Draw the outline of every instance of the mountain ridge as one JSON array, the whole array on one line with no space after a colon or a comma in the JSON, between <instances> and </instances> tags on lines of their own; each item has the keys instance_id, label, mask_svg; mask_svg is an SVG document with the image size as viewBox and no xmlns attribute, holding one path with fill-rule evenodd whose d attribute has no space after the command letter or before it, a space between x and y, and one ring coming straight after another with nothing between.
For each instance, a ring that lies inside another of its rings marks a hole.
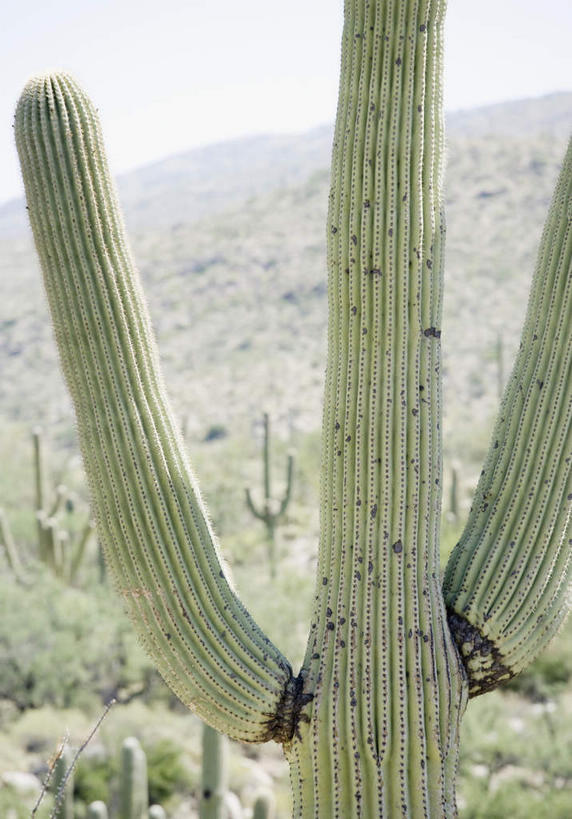
<instances>
[{"instance_id":1,"label":"mountain ridge","mask_svg":"<svg viewBox=\"0 0 572 819\"><path fill-rule=\"evenodd\" d=\"M129 230L134 232L183 222L188 223L228 209L241 201L277 188L285 188L304 181L313 172L329 166L333 128L329 123L298 134L259 134L191 149L141 166L117 177L118 190ZM449 112L447 116L447 134L480 137L489 133L517 139L536 133L564 136L572 131L572 92L558 92L553 94ZM17 238L28 230L24 201L21 197L0 205L0 239Z\"/></svg>"}]
</instances>

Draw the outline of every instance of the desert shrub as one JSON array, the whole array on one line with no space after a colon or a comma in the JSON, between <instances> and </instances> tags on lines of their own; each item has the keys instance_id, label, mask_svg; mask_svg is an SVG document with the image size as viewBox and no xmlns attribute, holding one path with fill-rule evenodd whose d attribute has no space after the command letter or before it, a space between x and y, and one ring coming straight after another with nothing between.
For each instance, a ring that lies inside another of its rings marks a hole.
<instances>
[{"instance_id":1,"label":"desert shrub","mask_svg":"<svg viewBox=\"0 0 572 819\"><path fill-rule=\"evenodd\" d=\"M192 786L188 773L182 759L182 749L169 739L164 739L144 748L147 758L149 797L150 804L163 804L177 792L190 790Z\"/></svg>"},{"instance_id":2,"label":"desert shrub","mask_svg":"<svg viewBox=\"0 0 572 819\"><path fill-rule=\"evenodd\" d=\"M155 673L137 645L130 625L113 593L105 587L98 587L88 593L62 585L48 571L41 571L30 585L18 585L9 577L0 577L0 698L12 701L20 711L46 704L67 708L74 706L85 707L132 690L144 689Z\"/></svg>"}]
</instances>

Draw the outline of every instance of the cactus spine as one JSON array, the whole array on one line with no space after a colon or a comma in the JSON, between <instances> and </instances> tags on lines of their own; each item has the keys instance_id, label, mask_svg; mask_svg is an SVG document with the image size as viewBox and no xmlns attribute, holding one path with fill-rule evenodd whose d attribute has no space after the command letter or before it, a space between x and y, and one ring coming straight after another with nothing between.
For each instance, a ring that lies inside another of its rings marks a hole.
<instances>
[{"instance_id":1,"label":"cactus spine","mask_svg":"<svg viewBox=\"0 0 572 819\"><path fill-rule=\"evenodd\" d=\"M94 107L69 76L57 74L30 81L16 113L16 132L30 213L66 379L74 400L83 455L106 557L142 640L170 686L212 726L242 741L280 740L290 762L296 817L454 816L459 725L468 694L483 691L520 668L542 648L564 616L569 578L570 498L570 302L572 246L569 221L572 150L567 155L544 236L520 355L506 392L494 439L466 532L449 565L445 584L448 618L439 579L438 546L441 497L441 404L440 341L444 225L441 210L443 135L441 89L444 0L346 0L328 227L329 329L323 429L320 550L314 611L304 664L299 676L252 620L229 585L165 395L148 316L126 242Z\"/></svg>"},{"instance_id":2,"label":"cactus spine","mask_svg":"<svg viewBox=\"0 0 572 819\"><path fill-rule=\"evenodd\" d=\"M280 502L272 497L271 486L270 449L270 422L268 413L264 413L263 418L264 435L263 444L263 470L264 498L262 506L259 510L254 503L250 488L245 489L247 505L253 515L264 523L266 528L268 545L268 552L271 578L276 576L276 552L275 531L278 524L289 504L291 496L294 462L293 455L289 454L287 461L287 476L284 494Z\"/></svg>"},{"instance_id":3,"label":"cactus spine","mask_svg":"<svg viewBox=\"0 0 572 819\"><path fill-rule=\"evenodd\" d=\"M136 737L128 737L122 742L121 755L120 788L119 811L120 819L147 819L148 805L147 763L145 753Z\"/></svg>"},{"instance_id":4,"label":"cactus spine","mask_svg":"<svg viewBox=\"0 0 572 819\"><path fill-rule=\"evenodd\" d=\"M228 775L227 744L226 738L220 734L208 725L204 723L202 737L202 771L200 809L200 819L226 819L225 802Z\"/></svg>"}]
</instances>

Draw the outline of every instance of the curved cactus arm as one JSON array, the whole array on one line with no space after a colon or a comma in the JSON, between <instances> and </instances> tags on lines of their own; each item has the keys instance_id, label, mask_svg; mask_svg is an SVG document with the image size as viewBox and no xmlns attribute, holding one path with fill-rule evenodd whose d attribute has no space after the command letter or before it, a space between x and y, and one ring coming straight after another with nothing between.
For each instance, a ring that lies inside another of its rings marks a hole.
<instances>
[{"instance_id":1,"label":"curved cactus arm","mask_svg":"<svg viewBox=\"0 0 572 819\"><path fill-rule=\"evenodd\" d=\"M181 699L215 727L242 741L261 741L281 734L282 715L294 687L290 665L254 622L233 591L221 565L216 542L166 398L149 316L127 243L115 193L108 169L96 110L77 84L66 74L52 74L30 80L17 105L15 128L30 218L41 263L63 369L75 405L80 442L98 531L118 591L122 594L138 634L165 679Z\"/></svg>"},{"instance_id":2,"label":"curved cactus arm","mask_svg":"<svg viewBox=\"0 0 572 819\"><path fill-rule=\"evenodd\" d=\"M482 693L525 668L539 653L556 632L568 610L570 601L572 514L572 143L571 139L555 191L542 239L518 356L503 398L490 448L475 495L467 526L448 563L444 581L444 591L453 632L466 661L472 695Z\"/></svg>"},{"instance_id":3,"label":"curved cactus arm","mask_svg":"<svg viewBox=\"0 0 572 819\"><path fill-rule=\"evenodd\" d=\"M252 495L250 488L245 488L245 497L247 505L252 514L258 519L266 523L269 517L268 512L265 505L262 510L258 510L253 500Z\"/></svg>"}]
</instances>

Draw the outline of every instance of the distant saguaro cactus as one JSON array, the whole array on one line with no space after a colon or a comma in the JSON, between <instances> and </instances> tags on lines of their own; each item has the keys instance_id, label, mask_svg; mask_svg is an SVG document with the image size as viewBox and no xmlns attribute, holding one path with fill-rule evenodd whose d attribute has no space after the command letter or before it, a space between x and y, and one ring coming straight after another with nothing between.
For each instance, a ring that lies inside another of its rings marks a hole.
<instances>
[{"instance_id":1,"label":"distant saguaro cactus","mask_svg":"<svg viewBox=\"0 0 572 819\"><path fill-rule=\"evenodd\" d=\"M74 511L75 502L67 487L62 484L58 485L51 495L46 488L47 483L43 439L41 429L37 427L32 431L34 478L34 504L37 528L37 555L40 560L50 567L57 576L70 582L75 580L84 557L87 545L94 531L94 524L88 512L82 530L75 534L62 523L62 511L69 513ZM0 545L4 546L9 566L17 577L22 577L22 568L19 554L5 513L0 509Z\"/></svg>"},{"instance_id":2,"label":"distant saguaro cactus","mask_svg":"<svg viewBox=\"0 0 572 819\"><path fill-rule=\"evenodd\" d=\"M506 391L468 525L450 561L442 590L438 556L441 497L441 310L444 227L441 194L443 159L442 72L444 0L348 0L345 5L340 91L333 151L328 225L329 319L321 478L321 533L315 601L305 659L298 675L252 619L227 581L212 531L166 399L149 318L127 244L94 107L68 75L54 74L30 80L17 107L16 128L30 217L42 266L64 372L75 404L81 446L106 558L141 638L167 682L210 725L240 741L281 741L290 764L296 817L455 817L455 788L460 722L468 696L489 690L530 663L552 637L567 611L570 581L572 244L571 224L572 145L567 152L542 239L519 355Z\"/></svg>"},{"instance_id":3,"label":"distant saguaro cactus","mask_svg":"<svg viewBox=\"0 0 572 819\"><path fill-rule=\"evenodd\" d=\"M255 800L253 810L252 819L273 819L274 815L274 799L272 793L268 791L265 791L258 794Z\"/></svg>"},{"instance_id":4,"label":"distant saguaro cactus","mask_svg":"<svg viewBox=\"0 0 572 819\"><path fill-rule=\"evenodd\" d=\"M120 819L147 819L148 809L148 788L146 755L136 737L128 737L123 742L121 750L120 786L119 797L119 813Z\"/></svg>"},{"instance_id":5,"label":"distant saguaro cactus","mask_svg":"<svg viewBox=\"0 0 572 819\"><path fill-rule=\"evenodd\" d=\"M74 757L73 749L67 744L62 750L55 763L51 788L53 793L56 804L53 814L54 819L74 819L73 775L70 771Z\"/></svg>"},{"instance_id":6,"label":"distant saguaro cactus","mask_svg":"<svg viewBox=\"0 0 572 819\"><path fill-rule=\"evenodd\" d=\"M227 739L205 723L203 727L202 740L202 767L200 809L200 819L227 819L225 808L225 798L228 785Z\"/></svg>"},{"instance_id":7,"label":"distant saguaro cactus","mask_svg":"<svg viewBox=\"0 0 572 819\"><path fill-rule=\"evenodd\" d=\"M287 460L287 473L286 484L282 500L274 499L271 490L270 425L269 413L263 413L263 420L264 433L263 442L263 473L264 495L261 507L257 508L253 500L251 489L247 488L245 492L247 505L252 514L265 524L267 534L270 571L272 577L276 576L276 553L275 530L290 503L292 488L294 461L293 455L289 454Z\"/></svg>"}]
</instances>

